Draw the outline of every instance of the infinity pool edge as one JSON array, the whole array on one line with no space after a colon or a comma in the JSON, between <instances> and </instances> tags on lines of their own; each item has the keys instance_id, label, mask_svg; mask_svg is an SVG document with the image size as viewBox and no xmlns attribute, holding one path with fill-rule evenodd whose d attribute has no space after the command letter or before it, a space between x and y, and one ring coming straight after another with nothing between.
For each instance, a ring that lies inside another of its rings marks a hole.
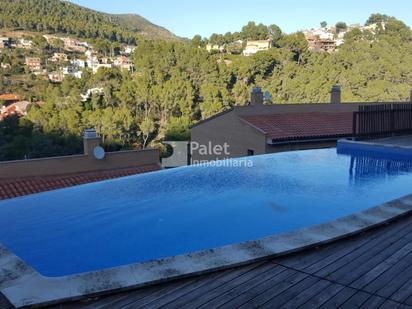
<instances>
[{"instance_id":1,"label":"infinity pool edge","mask_svg":"<svg viewBox=\"0 0 412 309\"><path fill-rule=\"evenodd\" d=\"M284 233L271 235L260 239L161 259L61 277L44 277L0 243L0 291L15 307L42 306L75 300L143 287L183 278L235 267L275 257L293 253L329 243L348 237L389 222L412 213L412 194L326 223Z\"/></svg>"}]
</instances>

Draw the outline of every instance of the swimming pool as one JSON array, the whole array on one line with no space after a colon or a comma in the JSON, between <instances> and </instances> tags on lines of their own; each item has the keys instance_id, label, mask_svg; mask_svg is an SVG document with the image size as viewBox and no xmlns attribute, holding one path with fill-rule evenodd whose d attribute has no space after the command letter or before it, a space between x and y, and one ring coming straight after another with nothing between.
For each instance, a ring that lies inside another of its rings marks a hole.
<instances>
[{"instance_id":1,"label":"swimming pool","mask_svg":"<svg viewBox=\"0 0 412 309\"><path fill-rule=\"evenodd\" d=\"M63 276L135 263L261 238L272 234L285 232L326 222L354 213L410 193L412 180L412 160L396 160L384 157L375 158L361 153L349 155L337 154L336 149L325 149L283 153L251 157L252 167L227 167L193 166L133 176L28 196L0 202L0 242L43 275L52 277Z\"/></svg>"}]
</instances>

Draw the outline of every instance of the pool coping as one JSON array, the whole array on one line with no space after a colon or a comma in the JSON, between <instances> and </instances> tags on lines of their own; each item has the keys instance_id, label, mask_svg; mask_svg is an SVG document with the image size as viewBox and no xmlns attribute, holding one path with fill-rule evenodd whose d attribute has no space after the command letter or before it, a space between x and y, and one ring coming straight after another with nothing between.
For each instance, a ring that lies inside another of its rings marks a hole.
<instances>
[{"instance_id":1,"label":"pool coping","mask_svg":"<svg viewBox=\"0 0 412 309\"><path fill-rule=\"evenodd\" d=\"M146 262L127 265L84 273L60 277L45 277L40 274L0 243L0 292L16 307L25 307L49 305L128 290L169 281L230 268L296 252L332 242L348 237L389 222L412 213L412 194L326 223L279 234L272 235L257 240L240 243Z\"/></svg>"}]
</instances>

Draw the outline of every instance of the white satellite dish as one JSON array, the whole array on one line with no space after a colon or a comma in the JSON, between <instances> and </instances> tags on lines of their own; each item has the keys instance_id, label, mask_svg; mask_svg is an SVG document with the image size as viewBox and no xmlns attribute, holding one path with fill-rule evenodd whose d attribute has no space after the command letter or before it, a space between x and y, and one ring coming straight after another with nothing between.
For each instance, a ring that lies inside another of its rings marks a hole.
<instances>
[{"instance_id":1,"label":"white satellite dish","mask_svg":"<svg viewBox=\"0 0 412 309\"><path fill-rule=\"evenodd\" d=\"M104 149L100 146L96 146L93 150L94 157L98 160L100 160L104 159L105 155L105 153Z\"/></svg>"}]
</instances>

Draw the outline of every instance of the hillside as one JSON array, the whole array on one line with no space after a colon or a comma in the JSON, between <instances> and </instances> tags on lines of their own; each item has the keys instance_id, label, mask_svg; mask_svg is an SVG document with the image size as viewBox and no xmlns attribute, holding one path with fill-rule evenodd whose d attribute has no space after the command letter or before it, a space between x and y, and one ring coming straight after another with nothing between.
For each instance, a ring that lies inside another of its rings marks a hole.
<instances>
[{"instance_id":1,"label":"hillside","mask_svg":"<svg viewBox=\"0 0 412 309\"><path fill-rule=\"evenodd\" d=\"M64 1L56 0L0 0L0 28L14 30L20 30L53 33L63 33L86 38L98 38L127 43L134 43L139 36L144 36L152 38L172 39L176 38L172 33L165 29L151 23L139 15L125 14L127 15L113 15L99 12Z\"/></svg>"},{"instance_id":2,"label":"hillside","mask_svg":"<svg viewBox=\"0 0 412 309\"><path fill-rule=\"evenodd\" d=\"M149 21L141 16L136 14L112 14L108 16L110 16L115 20L117 24L131 31L135 31L142 35L166 39L172 39L177 37L168 30L164 28L154 24Z\"/></svg>"}]
</instances>

